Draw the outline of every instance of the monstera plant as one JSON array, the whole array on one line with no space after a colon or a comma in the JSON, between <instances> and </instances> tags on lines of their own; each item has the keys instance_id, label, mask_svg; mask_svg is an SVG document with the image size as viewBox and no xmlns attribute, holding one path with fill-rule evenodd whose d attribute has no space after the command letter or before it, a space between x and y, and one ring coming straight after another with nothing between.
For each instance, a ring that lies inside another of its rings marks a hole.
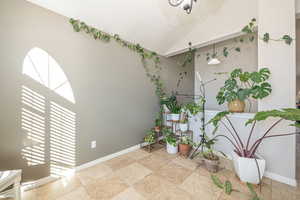
<instances>
[{"instance_id":1,"label":"monstera plant","mask_svg":"<svg viewBox=\"0 0 300 200\"><path fill-rule=\"evenodd\" d=\"M272 91L271 86L267 81L271 74L269 68L263 68L258 71L252 72L243 72L241 68L231 71L229 78L225 82L223 87L221 87L218 93L216 98L219 105L223 104L228 101L229 110L232 112L243 112L245 107L245 100L249 100L250 98L257 99L262 99L268 96Z\"/></svg>"}]
</instances>

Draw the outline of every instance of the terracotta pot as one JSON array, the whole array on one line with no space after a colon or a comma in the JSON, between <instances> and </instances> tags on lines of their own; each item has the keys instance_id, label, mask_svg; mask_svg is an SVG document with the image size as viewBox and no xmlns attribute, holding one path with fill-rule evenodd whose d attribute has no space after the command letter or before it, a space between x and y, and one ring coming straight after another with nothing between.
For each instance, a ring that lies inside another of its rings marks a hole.
<instances>
[{"instance_id":1,"label":"terracotta pot","mask_svg":"<svg viewBox=\"0 0 300 200\"><path fill-rule=\"evenodd\" d=\"M160 132L160 126L155 126L154 129L155 132Z\"/></svg>"},{"instance_id":2,"label":"terracotta pot","mask_svg":"<svg viewBox=\"0 0 300 200\"><path fill-rule=\"evenodd\" d=\"M190 146L192 145L184 144L179 144L179 153L183 156L187 157L188 156L190 152L192 147Z\"/></svg>"},{"instance_id":3,"label":"terracotta pot","mask_svg":"<svg viewBox=\"0 0 300 200\"><path fill-rule=\"evenodd\" d=\"M206 159L204 156L204 162L206 169L210 172L214 173L218 172L219 168L219 158L218 160L214 160Z\"/></svg>"},{"instance_id":4,"label":"terracotta pot","mask_svg":"<svg viewBox=\"0 0 300 200\"><path fill-rule=\"evenodd\" d=\"M245 102L237 99L237 100L232 101L228 103L228 107L230 112L237 112L239 113L244 112L245 106Z\"/></svg>"}]
</instances>

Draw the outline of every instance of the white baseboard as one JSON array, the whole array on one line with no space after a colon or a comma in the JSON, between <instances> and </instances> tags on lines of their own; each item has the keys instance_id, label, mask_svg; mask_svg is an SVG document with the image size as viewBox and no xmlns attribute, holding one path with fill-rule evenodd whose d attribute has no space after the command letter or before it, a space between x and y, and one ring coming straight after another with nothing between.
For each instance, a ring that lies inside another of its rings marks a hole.
<instances>
[{"instance_id":1,"label":"white baseboard","mask_svg":"<svg viewBox=\"0 0 300 200\"><path fill-rule=\"evenodd\" d=\"M49 177L46 177L39 179L35 181L30 182L22 183L22 191L26 191L34 189L40 186L54 181L58 179L57 177L47 176Z\"/></svg>"},{"instance_id":2,"label":"white baseboard","mask_svg":"<svg viewBox=\"0 0 300 200\"><path fill-rule=\"evenodd\" d=\"M284 176L278 175L278 174L266 171L265 170L264 176L271 179L291 186L297 187L297 180L295 179L289 178ZM227 157L224 156L224 155L217 151L214 152L217 154L217 155L226 159L232 160L232 156L230 155L226 155Z\"/></svg>"},{"instance_id":3,"label":"white baseboard","mask_svg":"<svg viewBox=\"0 0 300 200\"><path fill-rule=\"evenodd\" d=\"M139 144L128 148L112 154L105 156L90 162L84 164L76 167L75 170L75 171L79 171L93 166L103 162L114 158L119 156L136 150L140 148L141 145Z\"/></svg>"},{"instance_id":4,"label":"white baseboard","mask_svg":"<svg viewBox=\"0 0 300 200\"><path fill-rule=\"evenodd\" d=\"M119 156L136 150L140 148L141 145L139 144L134 146L133 146L115 153L108 155L90 162L84 164L79 166L75 167L75 172L78 171L91 167L100 163L114 158ZM22 189L23 191L27 191L33 189L34 189L40 186L54 181L58 179L57 177L48 176L41 179L35 180L37 181L27 182L22 184Z\"/></svg>"},{"instance_id":5,"label":"white baseboard","mask_svg":"<svg viewBox=\"0 0 300 200\"><path fill-rule=\"evenodd\" d=\"M265 171L265 172L264 176L276 181L289 185L296 187L297 187L297 180L295 179L290 178L276 174L271 172Z\"/></svg>"}]
</instances>

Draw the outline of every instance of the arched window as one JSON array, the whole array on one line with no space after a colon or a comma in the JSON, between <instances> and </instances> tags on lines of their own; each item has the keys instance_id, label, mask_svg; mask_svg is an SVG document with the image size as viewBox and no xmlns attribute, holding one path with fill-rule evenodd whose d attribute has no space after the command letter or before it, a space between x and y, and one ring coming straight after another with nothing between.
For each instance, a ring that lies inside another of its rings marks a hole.
<instances>
[{"instance_id":1,"label":"arched window","mask_svg":"<svg viewBox=\"0 0 300 200\"><path fill-rule=\"evenodd\" d=\"M34 166L33 170L37 167L45 167L46 162L50 164L50 175L55 176L63 176L72 171L75 166L76 128L76 116L74 109L75 100L71 86L63 70L53 58L46 52L39 48L34 48L29 51L24 60L23 67L24 81L22 85L22 95L21 125L23 136L23 146L22 153L29 167ZM61 99L66 99L67 101Z\"/></svg>"},{"instance_id":2,"label":"arched window","mask_svg":"<svg viewBox=\"0 0 300 200\"><path fill-rule=\"evenodd\" d=\"M65 74L61 68L57 63L48 53L43 50L39 48L33 48L29 52L25 58L23 65L23 73L47 87L71 102L75 103L73 92L69 82Z\"/></svg>"}]
</instances>

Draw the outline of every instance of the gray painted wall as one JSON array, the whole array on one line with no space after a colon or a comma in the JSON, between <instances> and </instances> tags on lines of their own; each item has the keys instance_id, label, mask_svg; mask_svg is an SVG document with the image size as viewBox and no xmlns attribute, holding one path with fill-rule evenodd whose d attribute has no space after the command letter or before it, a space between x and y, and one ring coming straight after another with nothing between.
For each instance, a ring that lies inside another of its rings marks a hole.
<instances>
[{"instance_id":1,"label":"gray painted wall","mask_svg":"<svg viewBox=\"0 0 300 200\"><path fill-rule=\"evenodd\" d=\"M75 33L66 18L22 0L2 0L0 7L0 20L1 28L0 35L1 41L0 52L0 92L1 96L0 111L0 170L20 168L24 169L24 180L30 180L44 177L49 175L49 166L27 167L25 162L20 153L22 146L22 134L20 128L20 114L21 106L20 97L21 87L23 83L22 68L22 62L28 51L34 47L39 47L48 52L62 67L70 82L75 96L76 103L73 109L77 115L77 134L76 159L78 165L121 150L137 144L142 140L146 130L152 127L155 114L158 109L157 99L154 93L154 88L145 75L139 56L113 42L107 43L96 41L82 33ZM162 58L163 71L162 76L169 91L175 87L178 73L182 70L178 65L181 57L168 59ZM181 86L181 92L193 93L193 64L185 69L190 73ZM97 148L92 150L89 143L93 140L97 140Z\"/></svg>"},{"instance_id":2,"label":"gray painted wall","mask_svg":"<svg viewBox=\"0 0 300 200\"><path fill-rule=\"evenodd\" d=\"M208 65L206 58L206 52L212 54L213 50L213 45L209 46L198 49L195 58L195 71L199 71L202 78L206 81L216 78L217 80L207 85L206 93L207 97L207 110L223 110L227 109L227 104L219 105L216 100L216 96L219 90L224 84L225 80L229 77L226 75L217 75L214 73L226 72L230 72L236 68L241 68L245 71L249 71L251 72L257 70L257 41L250 42L238 43L232 39L230 40L224 41L216 44L216 50L219 54L218 58L222 62L218 65ZM236 47L241 47L241 52L232 51L227 58L224 58L223 53L223 47L227 47L230 49ZM199 92L199 81L195 75L195 93L198 94ZM253 100L251 112L257 111L257 102ZM249 105L247 102L246 112L249 112Z\"/></svg>"}]
</instances>

